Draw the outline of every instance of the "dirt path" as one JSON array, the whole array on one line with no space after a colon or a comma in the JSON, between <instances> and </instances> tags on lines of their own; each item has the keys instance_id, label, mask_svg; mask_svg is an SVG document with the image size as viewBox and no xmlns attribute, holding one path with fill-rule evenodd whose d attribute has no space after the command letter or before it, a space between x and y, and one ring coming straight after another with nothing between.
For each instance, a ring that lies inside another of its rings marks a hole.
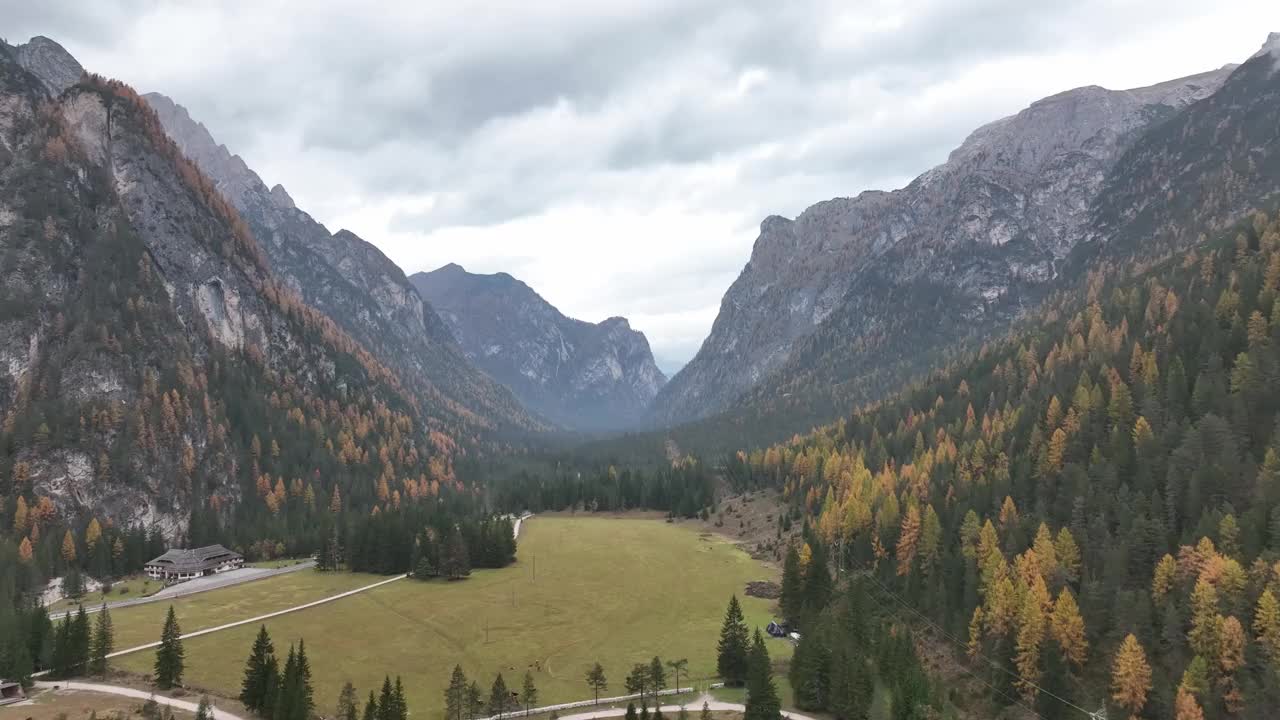
<instances>
[{"instance_id":1,"label":"dirt path","mask_svg":"<svg viewBox=\"0 0 1280 720\"><path fill-rule=\"evenodd\" d=\"M61 688L80 691L110 694L134 698L142 700L153 699L158 703L194 713L198 710L198 699L194 702L175 699L127 687L113 685L67 681L48 682L38 681L34 685L39 688L56 689ZM215 703L213 710L214 720L245 720L239 716L217 708Z\"/></svg>"}]
</instances>

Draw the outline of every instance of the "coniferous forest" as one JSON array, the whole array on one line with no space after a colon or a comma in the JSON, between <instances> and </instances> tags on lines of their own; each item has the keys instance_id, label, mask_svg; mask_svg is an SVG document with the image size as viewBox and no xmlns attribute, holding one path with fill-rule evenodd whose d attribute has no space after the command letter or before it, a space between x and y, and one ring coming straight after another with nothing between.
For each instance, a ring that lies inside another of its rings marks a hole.
<instances>
[{"instance_id":1,"label":"coniferous forest","mask_svg":"<svg viewBox=\"0 0 1280 720\"><path fill-rule=\"evenodd\" d=\"M808 519L807 556L818 547L874 597L962 661L974 681L990 686L992 698L1055 718L1105 705L1142 717L1269 717L1280 703L1280 416L1280 221L1258 214L1223 237L1135 274L1122 267L1097 270L1080 293L1050 304L1032 328L986 346L971 359L915 385L896 398L862 408L847 419L779 445L737 454L728 471L739 488L774 488ZM814 709L834 709L839 701L798 667L808 663L835 673L837 653L814 628L840 621L840 607L808 607L795 569L784 574L783 613L805 633L796 658L797 700Z\"/></svg>"}]
</instances>

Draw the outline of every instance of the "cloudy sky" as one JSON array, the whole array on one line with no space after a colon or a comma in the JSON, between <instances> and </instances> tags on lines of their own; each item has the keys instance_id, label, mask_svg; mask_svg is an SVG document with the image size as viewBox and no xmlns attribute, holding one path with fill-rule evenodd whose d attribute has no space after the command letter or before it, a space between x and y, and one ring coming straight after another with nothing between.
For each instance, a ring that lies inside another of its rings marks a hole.
<instances>
[{"instance_id":1,"label":"cloudy sky","mask_svg":"<svg viewBox=\"0 0 1280 720\"><path fill-rule=\"evenodd\" d=\"M506 271L524 280L565 313L590 321L621 314L646 333L664 369L672 370L694 354L713 322L722 295L748 258L761 219L770 214L793 216L814 202L871 188L894 189L940 161L977 125L1018 110L1039 97L1082 84L1132 88L1242 60L1280 25L1280 4L1270 0L1053 0L857 0L853 1L573 0L558 2L388 2L376 12L349 2L146 2L138 0L0 0L0 34L14 42L41 33L62 42L87 68L175 98L271 184L284 183L299 205L332 229L348 228L380 247L409 273L456 261L475 273Z\"/></svg>"}]
</instances>

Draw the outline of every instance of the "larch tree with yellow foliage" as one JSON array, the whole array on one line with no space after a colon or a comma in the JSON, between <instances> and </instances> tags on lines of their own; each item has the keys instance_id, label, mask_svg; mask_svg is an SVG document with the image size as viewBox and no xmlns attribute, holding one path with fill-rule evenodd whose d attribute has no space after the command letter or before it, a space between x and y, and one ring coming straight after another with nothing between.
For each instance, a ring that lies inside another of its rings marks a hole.
<instances>
[{"instance_id":1,"label":"larch tree with yellow foliage","mask_svg":"<svg viewBox=\"0 0 1280 720\"><path fill-rule=\"evenodd\" d=\"M912 567L921 531L921 520L918 505L910 503L903 517L901 528L896 549L897 565L897 574L902 577L909 573Z\"/></svg>"},{"instance_id":2,"label":"larch tree with yellow foliage","mask_svg":"<svg viewBox=\"0 0 1280 720\"><path fill-rule=\"evenodd\" d=\"M1253 627L1255 637L1264 654L1276 670L1280 672L1280 604L1270 589L1265 589L1260 596L1255 609Z\"/></svg>"},{"instance_id":3,"label":"larch tree with yellow foliage","mask_svg":"<svg viewBox=\"0 0 1280 720\"><path fill-rule=\"evenodd\" d=\"M1203 711L1192 694L1185 688L1180 687L1175 698L1175 720L1204 720L1204 716Z\"/></svg>"},{"instance_id":4,"label":"larch tree with yellow foliage","mask_svg":"<svg viewBox=\"0 0 1280 720\"><path fill-rule=\"evenodd\" d=\"M1112 668L1112 700L1129 713L1130 718L1136 719L1146 703L1148 694L1152 687L1152 679L1151 670L1142 647L1135 636L1131 632L1125 638L1117 652Z\"/></svg>"},{"instance_id":5,"label":"larch tree with yellow foliage","mask_svg":"<svg viewBox=\"0 0 1280 720\"><path fill-rule=\"evenodd\" d=\"M1206 658L1217 658L1221 621L1221 617L1218 613L1218 602L1217 593L1212 584L1202 578L1197 581L1192 594L1192 619L1191 628L1188 633L1188 641L1196 654Z\"/></svg>"},{"instance_id":6,"label":"larch tree with yellow foliage","mask_svg":"<svg viewBox=\"0 0 1280 720\"><path fill-rule=\"evenodd\" d=\"M1082 668L1087 655L1088 647L1084 622L1075 599L1069 589L1064 588L1059 594L1054 606L1051 621L1051 631L1065 658L1078 669Z\"/></svg>"},{"instance_id":7,"label":"larch tree with yellow foliage","mask_svg":"<svg viewBox=\"0 0 1280 720\"><path fill-rule=\"evenodd\" d=\"M61 547L61 553L63 558L67 563L71 563L75 561L77 556L75 538L69 528L64 535Z\"/></svg>"}]
</instances>

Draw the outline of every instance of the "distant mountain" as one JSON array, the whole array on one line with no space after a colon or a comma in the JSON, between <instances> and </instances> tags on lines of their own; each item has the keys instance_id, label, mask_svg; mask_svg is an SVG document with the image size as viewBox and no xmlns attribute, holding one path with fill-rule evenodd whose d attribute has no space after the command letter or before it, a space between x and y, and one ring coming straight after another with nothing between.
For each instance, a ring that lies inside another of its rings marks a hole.
<instances>
[{"instance_id":1,"label":"distant mountain","mask_svg":"<svg viewBox=\"0 0 1280 720\"><path fill-rule=\"evenodd\" d=\"M938 362L944 349L1004 328L1038 301L1061 272L1074 247L1092 235L1093 208L1122 157L1147 133L1217 91L1234 69L1228 67L1139 89L1115 91L1090 85L1042 99L1017 114L980 127L940 165L894 192L870 191L813 205L793 220L775 216L765 219L748 264L726 294L711 332L695 357L656 397L651 417L657 424L672 425L732 409L736 427L768 419L786 431L800 430L847 412L854 403L877 397Z\"/></svg>"},{"instance_id":2,"label":"distant mountain","mask_svg":"<svg viewBox=\"0 0 1280 720\"><path fill-rule=\"evenodd\" d=\"M635 426L666 379L656 365L644 334L631 329L626 318L614 317L595 324L568 318L524 283L505 273L486 275L470 273L454 263L431 272L413 274L410 279L421 295L437 309L463 348L468 359L515 392L527 406L563 426L579 430L617 429Z\"/></svg>"},{"instance_id":3,"label":"distant mountain","mask_svg":"<svg viewBox=\"0 0 1280 720\"><path fill-rule=\"evenodd\" d=\"M16 507L29 507L10 528L43 558L53 553L55 514L82 527L92 515L108 527L158 527L175 540L197 516L232 527L242 542L281 539L289 527L315 531L332 521L331 504L367 515L371 507L431 498L432 506L471 502L472 491L456 480L452 465L470 436L495 422L477 413L500 407L398 366L384 344L375 353L360 340L382 331L411 347L441 348L490 398L509 398L511 423L525 416L508 392L468 367L437 318L430 326L421 299L408 287L397 317L392 300L369 298L304 247L296 250L318 273L305 279L277 248L294 242L281 231L261 244L243 215L166 134L149 103L123 83L82 75L78 63L50 40L37 39L20 47L0 43L0 404L0 466L8 518ZM347 317L338 302L356 302L361 315ZM308 303L304 293L329 304L322 310ZM335 289L330 297L315 288L320 281ZM422 321L403 330L396 319ZM375 289L388 281L370 274Z\"/></svg>"},{"instance_id":4,"label":"distant mountain","mask_svg":"<svg viewBox=\"0 0 1280 720\"><path fill-rule=\"evenodd\" d=\"M175 143L214 183L219 191L236 207L260 243L274 272L310 305L325 313L421 392L436 399L438 405L475 427L501 431L540 429L544 423L531 417L508 390L498 385L465 360L444 323L414 289L402 271L379 250L346 229L332 234L299 208L280 184L270 188L238 157L214 139L204 125L192 119L187 110L160 93L148 93L146 99Z\"/></svg>"}]
</instances>

